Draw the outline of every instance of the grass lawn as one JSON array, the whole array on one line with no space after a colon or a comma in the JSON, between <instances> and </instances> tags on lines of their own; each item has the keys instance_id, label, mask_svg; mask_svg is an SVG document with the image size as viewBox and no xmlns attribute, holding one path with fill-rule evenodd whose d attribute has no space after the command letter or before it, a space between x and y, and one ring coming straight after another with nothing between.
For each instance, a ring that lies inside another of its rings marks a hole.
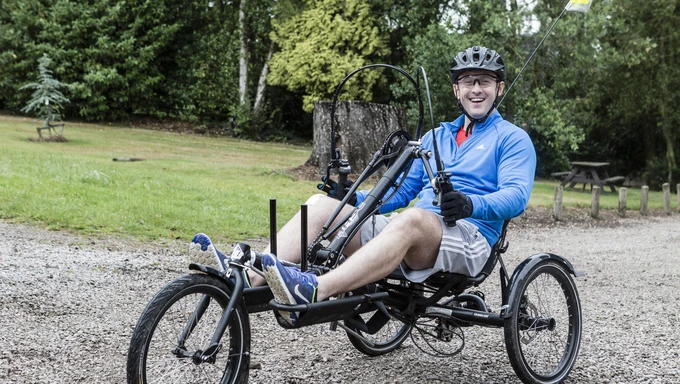
<instances>
[{"instance_id":1,"label":"grass lawn","mask_svg":"<svg viewBox=\"0 0 680 384\"><path fill-rule=\"evenodd\" d=\"M554 199L554 193L555 187L559 185L559 181L536 180L529 204L531 206L539 206L552 207ZM590 186L586 188L585 193L581 191L582 184L577 184L578 189L565 189L563 192L563 206L567 208L571 207L578 208L590 208L592 200ZM617 192L612 193L608 186L605 193L601 193L600 198L600 209L617 209L619 202L619 195L620 187L617 187ZM640 206L641 192L640 188L627 188L627 210L639 210ZM648 202L648 209L651 210L663 209L663 193L659 191L649 191ZM677 196L671 196L671 207L677 207Z\"/></svg>"},{"instance_id":2,"label":"grass lawn","mask_svg":"<svg viewBox=\"0 0 680 384\"><path fill-rule=\"evenodd\" d=\"M315 190L316 182L297 180L285 171L303 164L311 154L311 147L246 141L228 138L217 138L104 125L67 123L64 132L68 143L51 143L28 141L37 137L34 119L0 116L0 219L16 222L36 223L54 229L71 229L86 233L130 235L142 239L190 238L196 232L206 232L217 241L234 241L268 235L269 198L277 198L279 226L283 224ZM551 207L556 182L538 180L529 205ZM564 194L564 207L590 207L590 194L567 190ZM606 194L601 197L601 209L615 209L618 205L618 194ZM640 190L628 189L628 209L639 209ZM650 192L649 209L663 208L661 192ZM115 162L112 158L132 158L144 158L139 162Z\"/></svg>"},{"instance_id":3,"label":"grass lawn","mask_svg":"<svg viewBox=\"0 0 680 384\"><path fill-rule=\"evenodd\" d=\"M315 189L316 182L294 180L284 170L303 164L311 154L311 147L259 143L226 138L215 138L113 126L67 123L63 135L70 141L66 143L31 142L28 138L38 138L33 120L0 116L0 218L12 221L38 223L53 229L72 229L88 233L110 233L127 234L143 238L190 238L195 232L205 232L218 240L251 238L268 234L269 198L276 198L280 221L291 216ZM144 158L139 162L116 162L113 158Z\"/></svg>"}]
</instances>

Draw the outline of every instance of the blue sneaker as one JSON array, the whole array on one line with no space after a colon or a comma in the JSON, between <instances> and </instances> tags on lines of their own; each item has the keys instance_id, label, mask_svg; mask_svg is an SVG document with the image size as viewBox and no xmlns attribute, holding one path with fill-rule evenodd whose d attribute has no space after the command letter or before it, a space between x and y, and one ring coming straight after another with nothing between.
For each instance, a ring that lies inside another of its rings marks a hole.
<instances>
[{"instance_id":1,"label":"blue sneaker","mask_svg":"<svg viewBox=\"0 0 680 384\"><path fill-rule=\"evenodd\" d=\"M198 233L192 240L189 247L189 257L191 262L211 267L221 272L225 271L228 264L228 258L214 246L209 237L202 233ZM243 272L244 278L244 282L246 289L251 287L249 276L245 269ZM232 276L232 282L234 279Z\"/></svg>"},{"instance_id":2,"label":"blue sneaker","mask_svg":"<svg viewBox=\"0 0 680 384\"><path fill-rule=\"evenodd\" d=\"M208 236L202 233L200 233L195 235L191 241L189 248L189 256L191 261L195 263L205 265L223 272L226 270L227 262L227 257L216 248Z\"/></svg>"},{"instance_id":3,"label":"blue sneaker","mask_svg":"<svg viewBox=\"0 0 680 384\"><path fill-rule=\"evenodd\" d=\"M262 258L262 264L266 280L273 294L276 301L280 303L292 305L316 302L316 297L318 282L315 274L308 272L302 272L294 268L283 266L275 256L271 254L265 254ZM288 322L292 325L295 325L299 317L299 312L289 312L279 311L279 314Z\"/></svg>"}]
</instances>

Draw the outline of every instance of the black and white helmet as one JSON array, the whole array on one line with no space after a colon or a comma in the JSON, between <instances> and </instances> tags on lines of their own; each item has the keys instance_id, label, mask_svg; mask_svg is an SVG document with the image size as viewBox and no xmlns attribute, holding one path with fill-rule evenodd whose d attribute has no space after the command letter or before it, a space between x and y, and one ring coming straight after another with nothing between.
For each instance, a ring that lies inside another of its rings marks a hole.
<instances>
[{"instance_id":1,"label":"black and white helmet","mask_svg":"<svg viewBox=\"0 0 680 384\"><path fill-rule=\"evenodd\" d=\"M497 75L500 81L506 80L506 68L501 56L496 51L480 46L473 46L457 54L452 63L450 69L451 83L455 83L460 74L465 71L477 69L492 71Z\"/></svg>"}]
</instances>

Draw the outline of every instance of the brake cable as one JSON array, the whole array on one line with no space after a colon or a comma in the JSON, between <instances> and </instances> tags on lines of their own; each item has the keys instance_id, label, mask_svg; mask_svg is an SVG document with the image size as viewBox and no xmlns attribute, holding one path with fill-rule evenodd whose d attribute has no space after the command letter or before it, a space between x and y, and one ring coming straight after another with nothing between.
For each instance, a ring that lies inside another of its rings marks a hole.
<instances>
[{"instance_id":1,"label":"brake cable","mask_svg":"<svg viewBox=\"0 0 680 384\"><path fill-rule=\"evenodd\" d=\"M340 152L336 144L335 126L336 122L335 111L340 92L349 79L363 70L374 68L386 68L394 70L406 77L415 88L418 104L418 120L415 140L419 141L422 135L424 120L424 107L421 93L420 80L422 74L425 86L432 130L435 161L438 175L435 181L431 176L431 172L427 173L436 195L439 189L440 180L449 180L444 171L444 165L439 153L435 132L433 111L429 88L429 84L425 69L420 65L417 70L415 80L411 75L401 68L387 64L372 64L357 69L346 76L336 88L331 106L331 159L327 167L326 176L323 180L324 183L319 185L319 189L326 188L329 182L333 182L330 178L330 170L344 165L345 160L340 160ZM351 215L340 221L333 227L332 231L327 231L345 204L339 204L316 236L315 240L311 242L308 248L308 254L313 254L312 249L323 239L327 239L344 224ZM384 146L377 152L354 184L350 188L346 195L351 196L362 182L379 168L378 163L385 160L385 162L396 154L388 154L380 156ZM412 161L402 174L399 182L395 184L391 194L380 201L373 213L377 213L382 206L393 198L405 180L412 166ZM337 182L337 189L346 187ZM345 196L343 203L349 198Z\"/></svg>"},{"instance_id":2,"label":"brake cable","mask_svg":"<svg viewBox=\"0 0 680 384\"><path fill-rule=\"evenodd\" d=\"M411 83L415 87L419 110L417 130L416 131L416 140L419 140L422 133L424 117L424 112L423 101L421 96L419 83L407 72L401 68L387 64L371 64L359 68L348 74L340 83L335 90L331 106L331 159L327 169L327 181L330 176L330 169L337 168L341 165L339 150L336 146L335 121L335 111L337 102L342 89L349 79L363 70L375 68L386 68L394 70L406 77ZM340 204L329 218L320 231L325 232L330 226L332 222L338 215L345 204ZM354 193L359 183L354 183L347 195ZM339 188L344 188L344 186L339 186Z\"/></svg>"}]
</instances>

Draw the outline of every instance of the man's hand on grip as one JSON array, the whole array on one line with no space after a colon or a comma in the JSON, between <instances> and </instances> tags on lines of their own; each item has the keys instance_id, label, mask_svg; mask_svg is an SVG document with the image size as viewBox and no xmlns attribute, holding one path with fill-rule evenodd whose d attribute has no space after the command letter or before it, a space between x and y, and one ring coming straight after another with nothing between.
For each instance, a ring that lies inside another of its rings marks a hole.
<instances>
[{"instance_id":1,"label":"man's hand on grip","mask_svg":"<svg viewBox=\"0 0 680 384\"><path fill-rule=\"evenodd\" d=\"M472 202L468 196L461 192L454 190L450 183L442 183L441 187L441 196L440 207L444 222L449 226L454 226L456 221L457 220L466 218L472 215L473 207Z\"/></svg>"}]
</instances>

